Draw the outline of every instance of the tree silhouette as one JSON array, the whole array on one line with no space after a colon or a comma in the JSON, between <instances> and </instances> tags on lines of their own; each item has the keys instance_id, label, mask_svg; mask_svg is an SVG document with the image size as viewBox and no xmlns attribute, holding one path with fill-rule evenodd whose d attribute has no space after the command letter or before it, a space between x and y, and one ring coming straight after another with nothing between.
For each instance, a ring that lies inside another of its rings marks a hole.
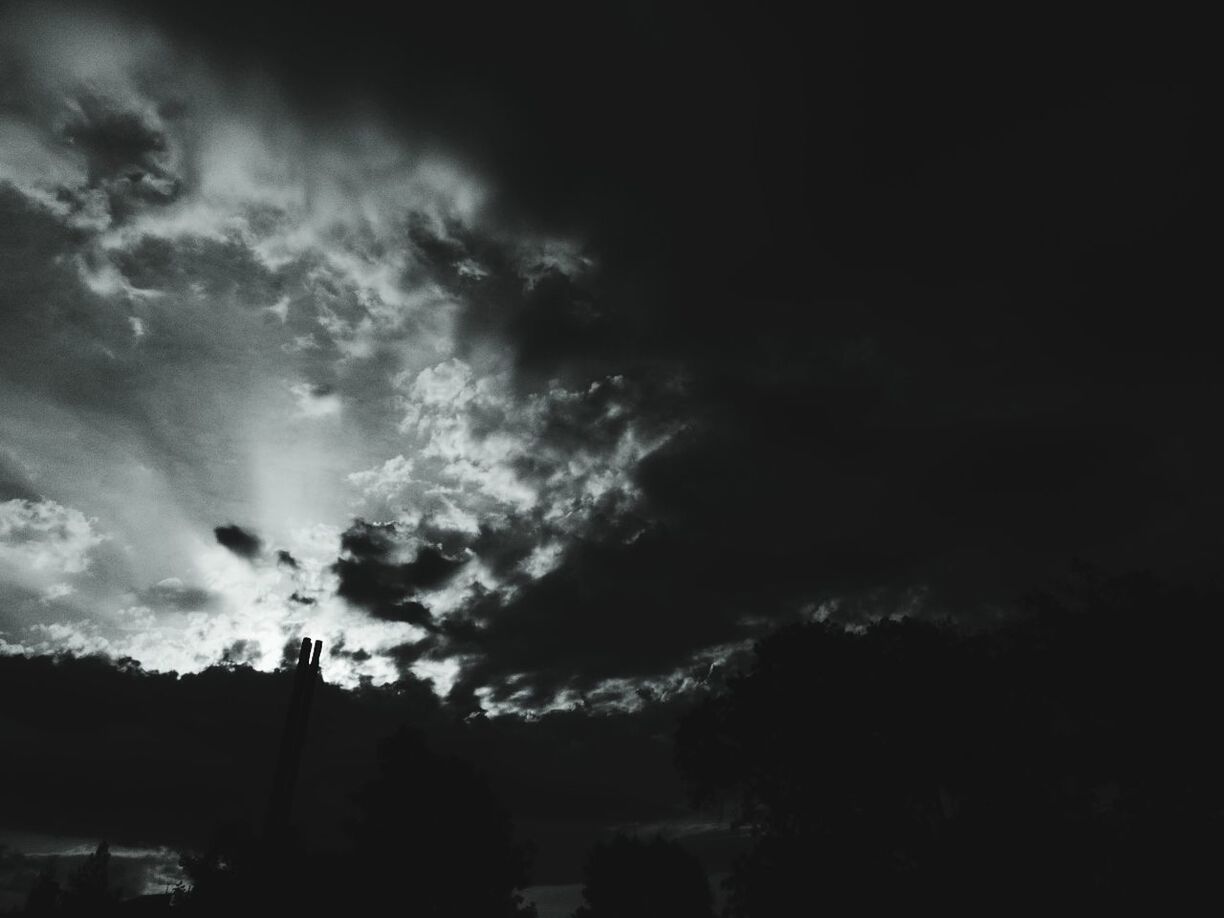
<instances>
[{"instance_id":1,"label":"tree silhouette","mask_svg":"<svg viewBox=\"0 0 1224 918\"><path fill-rule=\"evenodd\" d=\"M54 913L59 906L61 897L61 887L57 877L55 861L51 859L39 873L28 893L24 907L24 913L34 915L45 915Z\"/></svg>"},{"instance_id":2,"label":"tree silhouette","mask_svg":"<svg viewBox=\"0 0 1224 918\"><path fill-rule=\"evenodd\" d=\"M575 912L573 918L713 918L714 914L710 887L704 870L700 863L677 844L660 837L647 841L618 835L610 841L597 844L590 853L586 867L583 894L586 903Z\"/></svg>"},{"instance_id":3,"label":"tree silhouette","mask_svg":"<svg viewBox=\"0 0 1224 918\"><path fill-rule=\"evenodd\" d=\"M268 877L260 844L247 823L231 822L220 825L203 854L182 854L179 864L188 880L188 887L177 896L179 906L202 912L248 907L265 896Z\"/></svg>"},{"instance_id":4,"label":"tree silhouette","mask_svg":"<svg viewBox=\"0 0 1224 918\"><path fill-rule=\"evenodd\" d=\"M532 918L535 908L524 904L520 890L526 886L530 849L514 840L511 820L483 777L465 761L431 752L418 732L403 729L378 745L378 773L353 797L359 814L352 826L354 845L350 891L358 905L400 900L421 918Z\"/></svg>"},{"instance_id":5,"label":"tree silhouette","mask_svg":"<svg viewBox=\"0 0 1224 918\"><path fill-rule=\"evenodd\" d=\"M95 915L108 913L116 907L120 898L120 891L111 888L109 873L111 855L108 843L102 840L95 850L70 876L62 897L63 910L67 913Z\"/></svg>"},{"instance_id":6,"label":"tree silhouette","mask_svg":"<svg viewBox=\"0 0 1224 918\"><path fill-rule=\"evenodd\" d=\"M731 894L732 913L750 915L791 914L797 903L818 898L842 906L865 899L883 907L899 897L929 829L928 817L938 802L938 757L950 751L938 711L946 710L940 665L924 666L919 657L937 657L938 638L929 628L910 624L878 628L867 638L824 625L786 631L760 644L752 673L732 681L728 693L703 704L683 721L678 736L678 763L700 803L722 796L733 800L739 823L753 833L757 845L734 873ZM898 690L913 683L922 689Z\"/></svg>"},{"instance_id":7,"label":"tree silhouette","mask_svg":"<svg viewBox=\"0 0 1224 918\"><path fill-rule=\"evenodd\" d=\"M514 840L511 820L483 777L464 761L432 752L418 732L403 729L378 744L372 776L352 796L349 845L327 850L308 841L310 834L291 831L258 836L244 823L223 824L203 854L185 854L180 861L190 886L175 897L175 907L187 914L216 915L257 912L333 915L372 913L392 904L422 918L534 918L534 908L524 903L520 891L527 885L528 847ZM299 821L304 828L311 819L307 800L299 808Z\"/></svg>"},{"instance_id":8,"label":"tree silhouette","mask_svg":"<svg viewBox=\"0 0 1224 918\"><path fill-rule=\"evenodd\" d=\"M927 905L968 911L1092 903L1096 906L1203 891L1223 850L1224 791L1217 777L1224 761L1212 734L1220 688L1214 654L1223 634L1218 598L1175 592L1134 577L1122 582L1092 584L1035 601L1027 618L999 630L977 633L913 622L883 622L859 631L816 623L789 628L760 643L751 670L730 680L725 691L703 701L682 720L677 735L677 762L698 804L727 801L754 841L731 876L729 912L737 916L791 915L805 902L849 912Z\"/></svg>"}]
</instances>

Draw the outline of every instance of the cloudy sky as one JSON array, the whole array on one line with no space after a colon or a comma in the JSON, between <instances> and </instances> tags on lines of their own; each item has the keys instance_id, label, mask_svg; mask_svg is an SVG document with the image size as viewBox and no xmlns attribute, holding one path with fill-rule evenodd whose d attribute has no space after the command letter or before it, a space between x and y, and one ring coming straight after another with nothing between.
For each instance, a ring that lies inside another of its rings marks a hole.
<instances>
[{"instance_id":1,"label":"cloudy sky","mask_svg":"<svg viewBox=\"0 0 1224 918\"><path fill-rule=\"evenodd\" d=\"M1199 273L1202 102L1174 42L1126 23L1072 23L1052 37L1037 23L955 20L974 42L939 42L941 23L872 22L834 12L800 35L774 14L728 17L633 5L566 23L548 6L470 20L436 11L388 21L361 7L346 17L245 4L168 12L155 5L4 5L0 47L0 643L6 653L100 653L158 670L197 671L222 659L272 670L303 633L325 641L327 678L345 686L415 672L460 704L532 709L678 690L774 623L802 616L906 611L991 616L1077 562L1205 576L1215 555L1218 366Z\"/></svg>"},{"instance_id":2,"label":"cloudy sky","mask_svg":"<svg viewBox=\"0 0 1224 918\"><path fill-rule=\"evenodd\" d=\"M1083 565L1217 587L1224 446L1218 419L1223 380L1209 271L1207 119L1199 31L1148 19L917 12L883 19L828 4L814 21L763 7L716 12L696 4L503 4L484 10L218 3L0 3L0 655L79 657L81 685L141 686L205 710L229 698L217 672L274 671L304 634L324 642L323 674L334 690L426 680L452 710L554 715L518 746L528 790L506 792L542 839L571 813L589 826L679 819L683 809L660 737L686 693L779 623L830 616L849 621L903 613L988 623ZM94 800L54 813L21 788L56 770L29 759L24 778L1 781L28 851L44 836L80 843L117 825L137 855L201 837L144 802L90 815ZM83 755L70 716L59 739L37 738L62 712L22 727L25 747ZM571 882L578 868L548 858L580 848L568 828L543 847L543 882ZM560 773L556 748L584 750ZM198 738L182 735L182 758L196 760ZM542 793L573 782L567 804ZM113 761L112 781L134 779Z\"/></svg>"},{"instance_id":3,"label":"cloudy sky","mask_svg":"<svg viewBox=\"0 0 1224 918\"><path fill-rule=\"evenodd\" d=\"M519 341L506 329L530 310L549 309L580 326L597 320L598 253L579 235L517 225L494 211L495 189L477 167L356 98L348 111L304 113L269 73L227 74L216 60L138 21L94 12L17 9L6 21L0 178L4 212L3 502L0 513L4 649L129 655L148 668L193 671L234 654L260 668L276 667L286 642L308 632L333 649L328 677L345 684L396 678L398 661L449 690L463 660L444 628L511 601L613 526L622 542L646 532L636 477L640 464L686 426L678 413L645 409L648 385L664 400L684 386L682 372L649 381L625 376L614 363L518 380Z\"/></svg>"}]
</instances>

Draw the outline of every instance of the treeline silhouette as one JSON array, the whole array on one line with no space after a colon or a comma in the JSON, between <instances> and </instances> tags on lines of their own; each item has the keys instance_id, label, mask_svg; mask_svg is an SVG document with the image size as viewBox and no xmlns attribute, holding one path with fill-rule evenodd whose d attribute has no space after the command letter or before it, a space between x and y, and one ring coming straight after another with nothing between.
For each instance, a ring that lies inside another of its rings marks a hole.
<instances>
[{"instance_id":1,"label":"treeline silhouette","mask_svg":"<svg viewBox=\"0 0 1224 918\"><path fill-rule=\"evenodd\" d=\"M487 916L491 918L529 918L536 913L522 899L521 891L527 884L530 848L515 839L510 818L480 773L468 763L430 750L419 733L404 729L379 743L376 775L353 794L354 814L349 826L350 844L334 850L314 849L291 837L257 838L242 825L228 827L204 854L182 859L189 881L173 901L186 914L215 915L236 913L253 907L313 914L372 913L386 902L400 903L412 913L427 916Z\"/></svg>"},{"instance_id":2,"label":"treeline silhouette","mask_svg":"<svg viewBox=\"0 0 1224 918\"><path fill-rule=\"evenodd\" d=\"M221 825L204 852L183 854L180 863L187 880L169 894L125 900L108 879L110 856L106 841L61 883L52 868L43 872L29 892L25 914L101 915L172 909L176 914L210 916L289 911L299 914L369 914L389 902L401 904L416 915L443 917L532 918L536 913L520 894L526 883L531 848L514 838L511 820L482 775L470 764L432 751L417 732L404 729L378 744L376 775L350 796L354 804L347 845L329 848L308 844L295 832L271 834L242 821Z\"/></svg>"},{"instance_id":3,"label":"treeline silhouette","mask_svg":"<svg viewBox=\"0 0 1224 918\"><path fill-rule=\"evenodd\" d=\"M1216 903L1215 872L1224 852L1224 756L1215 737L1221 685L1218 655L1224 633L1219 597L1136 578L1083 581L1059 593L1034 597L1021 617L991 629L913 620L794 624L761 641L745 667L711 688L679 718L674 738L675 765L702 817L721 813L750 839L724 883L728 918L856 914L926 907L957 914L1115 909L1147 902L1165 912L1182 900ZM401 729L378 744L373 768L351 794L344 839L323 845L304 832L272 836L235 821L216 833L205 851L183 855L184 885L165 897L123 902L108 883L105 844L63 883L45 872L29 892L28 913L102 914L139 908L211 915L260 910L365 914L390 903L407 914L440 918L528 918L536 913L525 897L532 855L485 775L464 759L435 749L421 731ZM711 918L716 910L703 864L673 840L619 835L588 851L579 918ZM312 815L309 796L298 801L295 825L307 829Z\"/></svg>"},{"instance_id":4,"label":"treeline silhouette","mask_svg":"<svg viewBox=\"0 0 1224 918\"><path fill-rule=\"evenodd\" d=\"M976 632L910 620L880 622L859 630L817 623L787 628L759 644L752 667L690 713L679 727L676 758L698 803L723 802L755 840L728 880L729 916L793 916L799 903L844 915L923 907L968 914L1114 908L1157 902L1164 913L1179 901L1220 902L1217 874L1224 850L1224 753L1217 737L1222 683L1219 656L1224 627L1219 596L1170 589L1138 575L1113 581L1086 578L1061 593L1031 599L1026 617L1006 627Z\"/></svg>"}]
</instances>

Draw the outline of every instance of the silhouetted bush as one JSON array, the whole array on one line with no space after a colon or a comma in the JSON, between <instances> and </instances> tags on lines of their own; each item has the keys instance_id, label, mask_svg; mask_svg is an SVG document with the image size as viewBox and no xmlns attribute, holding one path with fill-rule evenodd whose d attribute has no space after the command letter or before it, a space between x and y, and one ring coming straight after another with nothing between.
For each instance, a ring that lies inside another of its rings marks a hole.
<instances>
[{"instance_id":1,"label":"silhouetted bush","mask_svg":"<svg viewBox=\"0 0 1224 918\"><path fill-rule=\"evenodd\" d=\"M531 918L535 909L524 904L519 891L527 885L530 848L514 840L511 819L482 776L467 762L431 752L418 732L402 730L378 745L378 773L354 797L359 814L352 826L354 844L352 868L358 873L351 890L364 905L401 897L413 913L428 918Z\"/></svg>"},{"instance_id":2,"label":"silhouetted bush","mask_svg":"<svg viewBox=\"0 0 1224 918\"><path fill-rule=\"evenodd\" d=\"M67 915L100 915L109 914L116 910L122 893L110 886L110 854L108 842L102 841L97 848L71 875L61 897L61 909Z\"/></svg>"},{"instance_id":3,"label":"silhouetted bush","mask_svg":"<svg viewBox=\"0 0 1224 918\"><path fill-rule=\"evenodd\" d=\"M760 643L751 669L684 717L677 734L677 761L698 803L729 802L755 841L728 881L732 916L791 916L804 903L850 912L922 905L971 911L1020 907L1043 910L1078 902L1101 906L1146 897L1165 900L1197 891L1221 898L1209 882L1222 851L1224 790L1219 779L1224 760L1214 736L1221 679L1216 654L1223 632L1217 598L1172 592L1139 577L1039 598L1025 621L980 635L916 622L882 622L859 632L823 624L795 625Z\"/></svg>"},{"instance_id":4,"label":"silhouetted bush","mask_svg":"<svg viewBox=\"0 0 1224 918\"><path fill-rule=\"evenodd\" d=\"M587 862L583 892L585 903L574 914L574 918L714 918L711 890L704 869L698 861L677 844L660 837L647 841L622 835L593 847Z\"/></svg>"},{"instance_id":5,"label":"silhouetted bush","mask_svg":"<svg viewBox=\"0 0 1224 918\"><path fill-rule=\"evenodd\" d=\"M262 838L241 823L223 826L205 853L184 856L181 862L190 885L176 897L175 905L183 914L228 915L237 913L290 912L301 915L371 914L390 906L422 918L532 918L535 909L523 903L520 891L526 885L529 850L514 840L510 818L479 773L464 761L435 754L416 732L403 730L378 744L374 775L352 796L351 845L333 851L311 846L294 833ZM308 802L300 802L298 821L309 821Z\"/></svg>"},{"instance_id":6,"label":"silhouetted bush","mask_svg":"<svg viewBox=\"0 0 1224 918\"><path fill-rule=\"evenodd\" d=\"M269 881L266 851L247 823L231 822L220 826L203 854L184 854L179 861L188 882L186 888L177 894L177 905L199 911L219 910L253 902L265 896L263 887Z\"/></svg>"},{"instance_id":7,"label":"silhouetted bush","mask_svg":"<svg viewBox=\"0 0 1224 918\"><path fill-rule=\"evenodd\" d=\"M38 875L27 896L24 908L25 914L38 915L46 915L54 913L60 905L62 890L56 875L54 862L50 862Z\"/></svg>"}]
</instances>

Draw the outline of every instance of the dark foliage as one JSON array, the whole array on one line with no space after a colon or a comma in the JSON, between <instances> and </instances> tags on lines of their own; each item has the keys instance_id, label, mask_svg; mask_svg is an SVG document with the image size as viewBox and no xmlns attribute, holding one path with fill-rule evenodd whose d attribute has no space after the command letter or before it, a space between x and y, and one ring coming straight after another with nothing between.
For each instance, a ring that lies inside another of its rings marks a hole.
<instances>
[{"instance_id":1,"label":"dark foliage","mask_svg":"<svg viewBox=\"0 0 1224 918\"><path fill-rule=\"evenodd\" d=\"M187 877L189 885L179 892L179 905L192 911L206 912L238 907L242 903L252 903L259 899L267 882L260 843L247 824L240 822L230 822L219 827L207 849L201 854L185 853L180 860L180 865Z\"/></svg>"},{"instance_id":2,"label":"dark foliage","mask_svg":"<svg viewBox=\"0 0 1224 918\"><path fill-rule=\"evenodd\" d=\"M586 867L583 894L585 902L574 914L574 918L713 918L714 914L710 887L704 869L698 861L677 844L660 837L648 841L625 836L619 836L593 847Z\"/></svg>"},{"instance_id":3,"label":"dark foliage","mask_svg":"<svg viewBox=\"0 0 1224 918\"><path fill-rule=\"evenodd\" d=\"M19 755L0 755L0 810L6 828L70 838L109 839L113 845L207 851L219 825L259 819L266 807L292 677L289 672L261 673L239 664L178 677L100 658L0 657L0 741ZM370 776L374 740L407 723L423 730L432 749L480 764L524 836L540 844L532 875L538 884L568 884L580 877L586 850L616 822L654 823L685 814L683 788L671 764L670 735L682 702L655 703L638 712L593 715L585 710L558 711L536 718L475 718L465 723L441 705L427 685L405 674L397 684L346 691L324 680L316 690L297 793L302 841L314 849L340 850L348 843L349 793ZM25 870L12 895L21 902L40 864ZM324 649L324 675L332 658L358 652L337 644Z\"/></svg>"},{"instance_id":4,"label":"dark foliage","mask_svg":"<svg viewBox=\"0 0 1224 918\"><path fill-rule=\"evenodd\" d=\"M55 861L48 862L32 884L26 897L23 914L48 915L53 914L91 916L117 914L125 891L112 885L110 873L110 852L108 842L102 841L97 847L68 877L66 885L59 882Z\"/></svg>"},{"instance_id":5,"label":"dark foliage","mask_svg":"<svg viewBox=\"0 0 1224 918\"><path fill-rule=\"evenodd\" d=\"M110 880L110 854L108 842L102 841L94 852L71 875L63 895L63 909L65 913L91 915L108 913L115 910L123 891L112 888Z\"/></svg>"},{"instance_id":6,"label":"dark foliage","mask_svg":"<svg viewBox=\"0 0 1224 918\"><path fill-rule=\"evenodd\" d=\"M751 666L681 717L676 762L698 805L723 804L752 838L727 883L729 917L768 918L818 906L836 915L936 906L946 913L1033 912L1065 907L1118 908L1124 903L1220 897L1210 884L1223 849L1224 791L1218 780L1224 761L1213 731L1220 681L1215 656L1224 632L1219 597L1133 579L1083 582L1058 594L1036 597L1025 617L993 631L898 620L852 629L826 622L792 626L759 643ZM394 901L427 918L527 918L528 849L516 839L499 787L519 785L515 807L558 819L598 798L603 776L586 785L568 772L597 775L587 758L620 749L605 775L641 767L653 742L634 745L633 734L652 722L650 712L620 719L560 712L533 722L476 720L429 733L401 730L380 744L377 759L346 752L306 787L320 790L329 777L352 789L345 833L324 837L310 832L320 797L303 795L295 833L269 840L236 823L217 833L209 847L182 860L190 885L173 899L183 915L289 910L304 914L364 913ZM709 889L700 865L673 843L619 838L594 847L586 865L583 918L710 915ZM98 914L117 902L104 844L62 883L50 867L35 881L32 865L24 865L29 912ZM371 716L335 734L335 722L358 714L348 695L322 688L318 735L359 742L379 721ZM283 704L280 679L237 669L192 679L234 679L254 697L263 680ZM604 824L632 813L630 801L608 797ZM467 762L500 763L498 790ZM421 702L397 696L386 714L420 702L420 721L440 723ZM540 772L531 788L504 773L518 767ZM168 693L199 690L186 679L164 681ZM112 672L107 678L142 685L146 674ZM602 735L605 745L582 750L584 731ZM29 674L36 661L15 662L0 672ZM653 781L646 768L633 779L643 789ZM99 673L80 661L62 672ZM364 703L392 703L375 692Z\"/></svg>"},{"instance_id":7,"label":"dark foliage","mask_svg":"<svg viewBox=\"0 0 1224 918\"><path fill-rule=\"evenodd\" d=\"M24 910L26 914L41 915L53 913L59 904L61 895L61 886L55 875L54 865L50 864L38 875L30 889L27 896Z\"/></svg>"},{"instance_id":8,"label":"dark foliage","mask_svg":"<svg viewBox=\"0 0 1224 918\"><path fill-rule=\"evenodd\" d=\"M431 752L419 733L403 730L379 744L378 773L354 797L360 815L353 824L354 866L362 878L349 887L361 905L373 906L399 890L416 914L428 918L533 918L535 909L525 905L518 891L527 885L530 848L515 841L510 817L481 774L465 761Z\"/></svg>"},{"instance_id":9,"label":"dark foliage","mask_svg":"<svg viewBox=\"0 0 1224 918\"><path fill-rule=\"evenodd\" d=\"M1038 600L1028 620L997 632L975 635L913 622L881 622L859 633L825 624L796 625L760 643L752 669L688 714L678 730L678 763L698 801L728 800L756 840L729 880L732 916L793 915L796 903L820 903L853 911L923 905L963 910L1044 909L1071 904L1116 905L1141 898L1170 900L1205 892L1218 901L1210 879L1222 852L1224 791L1218 779L1224 759L1211 734L1220 681L1214 657L1222 632L1219 599L1170 591L1138 578Z\"/></svg>"},{"instance_id":10,"label":"dark foliage","mask_svg":"<svg viewBox=\"0 0 1224 918\"><path fill-rule=\"evenodd\" d=\"M214 915L290 911L300 914L369 914L389 903L401 903L423 918L534 918L534 909L524 904L519 891L528 884L529 848L514 841L511 819L486 782L467 762L432 752L419 734L402 730L379 744L376 772L353 797L355 812L350 824L351 844L329 850L304 844L300 836L259 837L241 822L222 827L204 854L183 856L182 864L190 883L176 898L176 906L188 914Z\"/></svg>"}]
</instances>

